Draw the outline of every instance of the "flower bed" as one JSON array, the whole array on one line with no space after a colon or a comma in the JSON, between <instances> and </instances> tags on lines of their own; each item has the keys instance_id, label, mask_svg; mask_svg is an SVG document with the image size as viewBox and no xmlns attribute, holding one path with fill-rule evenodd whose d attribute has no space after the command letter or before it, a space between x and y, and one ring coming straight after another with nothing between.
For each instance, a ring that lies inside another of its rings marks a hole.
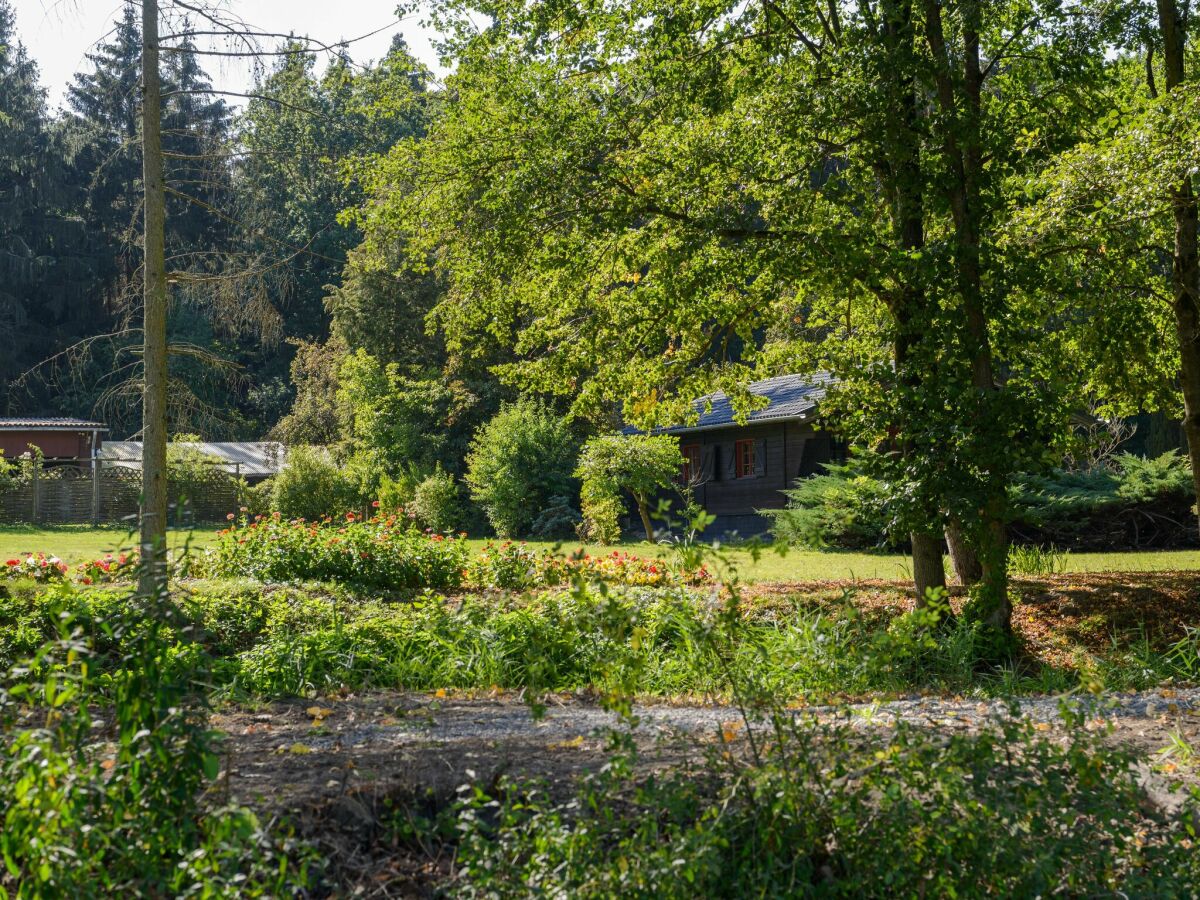
<instances>
[{"instance_id":1,"label":"flower bed","mask_svg":"<svg viewBox=\"0 0 1200 900\"><path fill-rule=\"evenodd\" d=\"M47 582L61 580L66 577L70 568L57 557L49 557L42 553L23 554L19 557L6 560L3 570L4 577L14 579L20 578L33 580L39 582Z\"/></svg>"},{"instance_id":2,"label":"flower bed","mask_svg":"<svg viewBox=\"0 0 1200 900\"><path fill-rule=\"evenodd\" d=\"M278 514L248 520L243 517L219 534L216 544L207 551L203 567L206 573L218 576L248 577L265 582L328 581L381 590L435 589L450 590L461 586L468 553L465 541L436 534L422 534L394 517L363 519L351 513L342 522L293 520L285 521Z\"/></svg>"}]
</instances>

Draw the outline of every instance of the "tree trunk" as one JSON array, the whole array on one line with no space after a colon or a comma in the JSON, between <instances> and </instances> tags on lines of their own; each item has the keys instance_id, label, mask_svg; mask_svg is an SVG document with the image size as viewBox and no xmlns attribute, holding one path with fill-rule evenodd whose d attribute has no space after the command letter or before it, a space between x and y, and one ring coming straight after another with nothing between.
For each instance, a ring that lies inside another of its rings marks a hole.
<instances>
[{"instance_id":1,"label":"tree trunk","mask_svg":"<svg viewBox=\"0 0 1200 900\"><path fill-rule=\"evenodd\" d=\"M952 58L945 44L941 7L937 0L926 0L926 35L937 66L935 77L938 101L945 118L944 150L950 171L947 192L954 224L957 283L963 307L963 332L970 363L974 405L980 418L991 416L991 400L998 393L984 301L980 239L982 204L980 189L983 172L980 130L982 81L979 46L980 12L979 0L962 0L962 96L961 110L951 72ZM977 548L980 560L979 611L984 622L1005 634L1011 630L1011 606L1008 596L1007 564L1008 544L1005 514L1007 503L1007 478L991 476L983 484L984 501L979 511Z\"/></svg>"},{"instance_id":2,"label":"tree trunk","mask_svg":"<svg viewBox=\"0 0 1200 900\"><path fill-rule=\"evenodd\" d=\"M923 250L925 243L923 182L920 154L919 121L920 116L913 53L912 6L910 0L886 0L881 4L885 42L898 74L897 92L889 106L889 143L895 148L893 158L881 160L879 166L884 171L892 189L894 223L899 247L909 254ZM913 387L919 387L919 377L910 367L913 351L924 331L922 322L929 299L917 272L911 271L890 305L896 331L893 350L897 376ZM913 550L913 580L918 606L926 602L929 591L946 588L940 537L914 529L909 535ZM902 434L897 437L901 454L912 454L912 442Z\"/></svg>"},{"instance_id":3,"label":"tree trunk","mask_svg":"<svg viewBox=\"0 0 1200 900\"><path fill-rule=\"evenodd\" d=\"M1174 188L1171 194L1175 225L1172 273L1173 308L1180 355L1180 378L1184 404L1183 427L1187 441L1194 486L1200 507L1200 227L1196 194L1189 176ZM1175 0L1158 0L1157 4L1164 51L1165 88L1168 93L1186 80L1186 34L1183 17Z\"/></svg>"},{"instance_id":4,"label":"tree trunk","mask_svg":"<svg viewBox=\"0 0 1200 900\"><path fill-rule=\"evenodd\" d=\"M970 543L959 521L952 516L945 527L945 536L955 575L960 585L969 587L979 582L983 576L982 564L974 548Z\"/></svg>"},{"instance_id":5,"label":"tree trunk","mask_svg":"<svg viewBox=\"0 0 1200 900\"><path fill-rule=\"evenodd\" d=\"M930 592L944 590L946 585L944 563L942 549L942 540L940 535L914 532L911 536L913 565L913 576L917 599L916 604L918 608L928 605Z\"/></svg>"},{"instance_id":6,"label":"tree trunk","mask_svg":"<svg viewBox=\"0 0 1200 900\"><path fill-rule=\"evenodd\" d=\"M635 498L638 511L646 536L647 541L653 542L654 538L654 531L648 509L648 505L646 499L640 496Z\"/></svg>"},{"instance_id":7,"label":"tree trunk","mask_svg":"<svg viewBox=\"0 0 1200 900\"><path fill-rule=\"evenodd\" d=\"M143 99L142 120L144 211L144 291L143 487L140 540L142 563L139 590L147 596L160 595L167 587L166 534L167 502L166 466L167 336L167 292L165 270L165 210L164 173L161 140L161 90L159 77L158 0L143 0Z\"/></svg>"}]
</instances>

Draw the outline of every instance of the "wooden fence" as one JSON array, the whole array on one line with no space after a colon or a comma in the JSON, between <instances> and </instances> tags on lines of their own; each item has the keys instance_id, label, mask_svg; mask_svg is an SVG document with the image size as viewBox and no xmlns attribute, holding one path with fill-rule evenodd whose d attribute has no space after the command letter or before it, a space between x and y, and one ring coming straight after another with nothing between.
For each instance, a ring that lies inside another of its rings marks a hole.
<instances>
[{"instance_id":1,"label":"wooden fence","mask_svg":"<svg viewBox=\"0 0 1200 900\"><path fill-rule=\"evenodd\" d=\"M82 524L122 524L132 526L138 519L143 476L139 470L102 460L80 459L66 461L56 460L54 465L33 469L16 480L6 489L0 485L0 522L12 524L59 525ZM182 484L169 483L169 524L175 527L223 521L230 512L237 512L240 500L240 483L236 473L231 475L224 466L213 465L211 472Z\"/></svg>"}]
</instances>

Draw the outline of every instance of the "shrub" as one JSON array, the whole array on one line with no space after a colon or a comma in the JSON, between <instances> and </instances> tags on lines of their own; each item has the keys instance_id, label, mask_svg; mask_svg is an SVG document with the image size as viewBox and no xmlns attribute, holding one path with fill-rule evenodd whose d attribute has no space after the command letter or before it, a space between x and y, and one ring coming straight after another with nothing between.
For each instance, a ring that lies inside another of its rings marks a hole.
<instances>
[{"instance_id":1,"label":"shrub","mask_svg":"<svg viewBox=\"0 0 1200 900\"><path fill-rule=\"evenodd\" d=\"M673 485L679 476L684 462L677 438L669 435L605 435L590 439L584 447L576 473L582 482L581 499L588 532L609 544L619 538L619 496L627 493L635 502L647 540L653 540L654 532L649 513L649 503L653 495Z\"/></svg>"},{"instance_id":2,"label":"shrub","mask_svg":"<svg viewBox=\"0 0 1200 900\"><path fill-rule=\"evenodd\" d=\"M852 460L844 464L825 464L826 473L800 480L793 489L784 492L788 499L786 509L762 511L772 518L774 537L789 544L819 548L830 546L845 549L880 548L888 543L887 528L889 517L886 504L886 490L878 480L861 472L859 463Z\"/></svg>"},{"instance_id":3,"label":"shrub","mask_svg":"<svg viewBox=\"0 0 1200 900\"><path fill-rule=\"evenodd\" d=\"M570 498L565 496L551 497L547 506L539 514L532 527L532 536L552 539L572 537L577 533L582 522L582 515L572 504Z\"/></svg>"},{"instance_id":4,"label":"shrub","mask_svg":"<svg viewBox=\"0 0 1200 900\"><path fill-rule=\"evenodd\" d=\"M573 494L572 470L576 443L566 423L541 402L526 399L503 407L497 415L479 430L471 445L466 479L473 499L483 508L490 524L501 537L513 537L529 534L540 512L548 506L551 498Z\"/></svg>"},{"instance_id":5,"label":"shrub","mask_svg":"<svg viewBox=\"0 0 1200 900\"><path fill-rule=\"evenodd\" d=\"M289 451L285 468L272 480L271 497L271 508L287 519L298 518L317 520L327 515L338 515L360 508L361 500L354 485L332 458L319 448L297 447Z\"/></svg>"},{"instance_id":6,"label":"shrub","mask_svg":"<svg viewBox=\"0 0 1200 900\"><path fill-rule=\"evenodd\" d=\"M438 532L451 532L461 527L463 519L463 512L459 488L453 476L443 471L439 466L433 474L423 480L416 486L413 498L409 508L418 523L425 527Z\"/></svg>"},{"instance_id":7,"label":"shrub","mask_svg":"<svg viewBox=\"0 0 1200 900\"><path fill-rule=\"evenodd\" d=\"M57 557L47 557L44 553L24 554L5 560L0 570L0 576L11 579L28 579L39 582L47 582L60 580L66 577L69 567Z\"/></svg>"},{"instance_id":8,"label":"shrub","mask_svg":"<svg viewBox=\"0 0 1200 900\"><path fill-rule=\"evenodd\" d=\"M265 582L327 581L378 590L453 589L460 585L467 554L465 542L436 535L428 536L401 525L392 518L363 521L351 512L340 522L283 521L278 515L256 521L240 521L220 534L216 543L206 552L205 567L214 575L251 577Z\"/></svg>"},{"instance_id":9,"label":"shrub","mask_svg":"<svg viewBox=\"0 0 1200 900\"><path fill-rule=\"evenodd\" d=\"M307 886L306 861L295 866L283 844L272 839L250 810L231 806L203 809L201 798L217 776L219 761L196 686L208 682L207 659L194 643L180 644L178 631L166 622L183 618L166 600L144 605L137 597L114 595L116 602L87 614L65 584L42 597L44 618L54 621L55 635L8 671L0 671L0 789L0 895L7 897L220 896L270 897L294 894ZM96 716L103 710L105 742L96 744ZM120 653L105 652L105 645L120 644Z\"/></svg>"},{"instance_id":10,"label":"shrub","mask_svg":"<svg viewBox=\"0 0 1200 900\"><path fill-rule=\"evenodd\" d=\"M5 459L3 450L0 448L0 493L3 493L14 485L15 481L13 474L13 466Z\"/></svg>"},{"instance_id":11,"label":"shrub","mask_svg":"<svg viewBox=\"0 0 1200 900\"><path fill-rule=\"evenodd\" d=\"M1113 467L1079 471L1056 470L1044 475L1019 477L1011 491L1013 536L1016 543L1049 544L1071 549L1107 549L1117 547L1169 546L1191 538L1194 528L1188 510L1193 495L1191 474L1186 460L1174 450L1151 460L1124 453L1116 457ZM888 535L890 517L886 485L862 473L860 464L853 460L845 464L826 464L826 473L801 480L788 494L788 504L785 510L763 510L772 518L775 537L792 545L846 549L882 548L903 541L903 535Z\"/></svg>"}]
</instances>

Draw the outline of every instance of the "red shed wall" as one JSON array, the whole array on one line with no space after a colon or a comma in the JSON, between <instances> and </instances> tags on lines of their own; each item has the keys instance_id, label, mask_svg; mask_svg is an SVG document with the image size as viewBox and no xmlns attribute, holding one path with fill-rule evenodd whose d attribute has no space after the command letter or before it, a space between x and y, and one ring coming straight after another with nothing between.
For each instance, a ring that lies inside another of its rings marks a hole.
<instances>
[{"instance_id":1,"label":"red shed wall","mask_svg":"<svg viewBox=\"0 0 1200 900\"><path fill-rule=\"evenodd\" d=\"M28 452L31 444L38 447L47 458L86 458L90 456L90 433L65 431L31 431L8 431L0 432L0 448L6 458L10 460Z\"/></svg>"}]
</instances>

